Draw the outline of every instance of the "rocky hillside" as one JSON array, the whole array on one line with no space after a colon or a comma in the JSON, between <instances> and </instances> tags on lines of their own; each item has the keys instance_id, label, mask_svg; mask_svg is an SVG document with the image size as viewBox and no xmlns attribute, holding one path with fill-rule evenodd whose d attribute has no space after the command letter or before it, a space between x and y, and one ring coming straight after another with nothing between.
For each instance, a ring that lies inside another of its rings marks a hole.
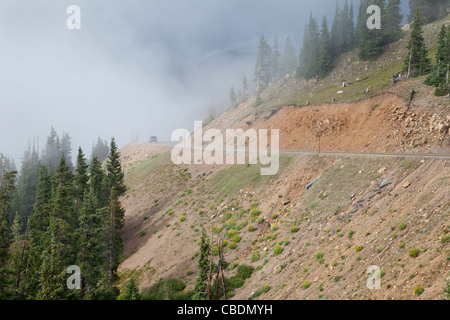
<instances>
[{"instance_id":1,"label":"rocky hillside","mask_svg":"<svg viewBox=\"0 0 450 320\"><path fill-rule=\"evenodd\" d=\"M195 281L199 243L202 227L216 242L222 237L228 267L225 276L232 278L236 273L236 266L245 264L255 268L253 275L231 293L235 299L441 299L450 272L450 162L449 158L356 156L281 154L279 173L274 176L260 176L260 165L174 165L170 160L170 147L133 144L122 149L122 160L129 189L122 202L127 212L124 233L125 257L120 267L121 282L136 275L142 290L146 290L161 278L176 278L186 283L186 290L191 289ZM350 52L339 59L335 71L327 78L318 82L297 80L289 76L267 89L261 96L263 102L256 107L254 97L219 117L205 128L279 129L281 150L317 151L319 147L323 151L358 153L395 153L431 155L450 152L449 136L450 122L448 97L433 97L432 88L422 85L423 79L411 79L393 83L389 79L400 70L406 42L405 38L389 47L379 62L362 63L355 58L356 52ZM381 290L367 289L367 268L373 265L379 266L381 277ZM426 26L426 42L432 47L441 22ZM425 290L421 295L413 294L420 286ZM416 91L414 100L408 100L412 89ZM319 178L308 190L304 186Z\"/></svg>"}]
</instances>

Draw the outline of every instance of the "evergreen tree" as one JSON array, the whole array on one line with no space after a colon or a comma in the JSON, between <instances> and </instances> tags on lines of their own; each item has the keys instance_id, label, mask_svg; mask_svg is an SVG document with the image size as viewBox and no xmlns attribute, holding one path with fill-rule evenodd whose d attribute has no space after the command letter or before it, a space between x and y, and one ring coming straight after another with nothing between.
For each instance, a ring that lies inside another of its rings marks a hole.
<instances>
[{"instance_id":1,"label":"evergreen tree","mask_svg":"<svg viewBox=\"0 0 450 320\"><path fill-rule=\"evenodd\" d=\"M198 265L198 272L195 284L193 291L193 300L207 300L207 285L208 277L210 269L210 260L209 262L210 249L209 240L204 229L202 229L202 234L200 242L200 251Z\"/></svg>"},{"instance_id":2,"label":"evergreen tree","mask_svg":"<svg viewBox=\"0 0 450 320\"><path fill-rule=\"evenodd\" d=\"M56 132L53 127L52 127L42 154L42 162L48 169L51 174L54 173L59 163L61 156L61 145L60 140Z\"/></svg>"},{"instance_id":3,"label":"evergreen tree","mask_svg":"<svg viewBox=\"0 0 450 320\"><path fill-rule=\"evenodd\" d=\"M342 52L341 44L340 40L341 38L340 34L341 32L340 28L342 24L340 20L342 16L341 17L340 9L338 3L339 2L336 2L336 6L334 18L331 31L331 46L333 51L332 52L333 57L335 57L339 56ZM360 9L361 11L361 6Z\"/></svg>"},{"instance_id":4,"label":"evergreen tree","mask_svg":"<svg viewBox=\"0 0 450 320\"><path fill-rule=\"evenodd\" d=\"M340 11L339 25L338 30L339 30L338 37L336 45L337 45L337 49L339 53L346 52L352 49L353 28L354 28L352 19L350 19L350 14L349 10L348 1L346 1L342 11Z\"/></svg>"},{"instance_id":5,"label":"evergreen tree","mask_svg":"<svg viewBox=\"0 0 450 320\"><path fill-rule=\"evenodd\" d=\"M94 157L91 162L89 168L89 184L92 189L97 200L98 200L99 206L101 208L108 206L109 196L107 178L105 173L102 169L102 165L97 159L97 157Z\"/></svg>"},{"instance_id":6,"label":"evergreen tree","mask_svg":"<svg viewBox=\"0 0 450 320\"><path fill-rule=\"evenodd\" d=\"M30 298L36 298L40 289L40 268L42 264L42 259L44 251L46 248L46 242L47 230L49 226L49 212L51 211L52 195L52 185L51 178L45 166L41 166L39 175L39 179L33 213L29 221L29 234L30 239L29 252L26 263L26 271L24 275L24 291L26 296Z\"/></svg>"},{"instance_id":7,"label":"evergreen tree","mask_svg":"<svg viewBox=\"0 0 450 320\"><path fill-rule=\"evenodd\" d=\"M258 54L254 72L254 77L255 75L254 81L256 84L256 91L260 92L268 86L272 82L271 75L271 69L270 65L271 61L271 48L268 44L263 34L259 40L258 50Z\"/></svg>"},{"instance_id":8,"label":"evergreen tree","mask_svg":"<svg viewBox=\"0 0 450 320\"><path fill-rule=\"evenodd\" d=\"M72 155L71 138L67 133L63 133L63 135L61 141L61 152L64 156L66 161L66 165L68 166L70 171L73 172L74 167L73 166L72 159Z\"/></svg>"},{"instance_id":9,"label":"evergreen tree","mask_svg":"<svg viewBox=\"0 0 450 320\"><path fill-rule=\"evenodd\" d=\"M23 299L27 297L24 294L24 285L22 280L24 271L25 271L27 258L29 251L28 223L24 234L20 233L22 228L18 214L16 214L15 218L13 223L12 230L13 241L11 245L11 251L10 262L9 266L11 273L12 277L11 282L11 290L13 299Z\"/></svg>"},{"instance_id":10,"label":"evergreen tree","mask_svg":"<svg viewBox=\"0 0 450 320\"><path fill-rule=\"evenodd\" d=\"M290 74L296 70L298 66L298 61L296 53L294 48L291 42L290 37L287 37L286 40L281 67L281 76L285 75Z\"/></svg>"},{"instance_id":11,"label":"evergreen tree","mask_svg":"<svg viewBox=\"0 0 450 320\"><path fill-rule=\"evenodd\" d=\"M369 5L368 4L368 0L360 0L360 2L357 20L356 24L355 35L355 40L357 45L359 46L362 41L363 37L364 38L368 36L365 34L367 28L366 23L367 25L367 16L366 12Z\"/></svg>"},{"instance_id":12,"label":"evergreen tree","mask_svg":"<svg viewBox=\"0 0 450 320\"><path fill-rule=\"evenodd\" d=\"M10 225L9 220L9 212L11 205L11 201L10 197L11 193L14 189L14 180L17 173L16 171L6 172L6 168L7 164L6 160L0 157L0 300L7 298L9 294L8 289L8 276L10 272L7 267L7 263L9 259L9 249L10 245L9 236L9 229Z\"/></svg>"},{"instance_id":13,"label":"evergreen tree","mask_svg":"<svg viewBox=\"0 0 450 320\"><path fill-rule=\"evenodd\" d=\"M407 47L408 53L405 59L404 70L407 73L408 77L414 77L426 74L430 72L431 66L431 61L428 57L428 51L426 47L423 35L422 26L422 21L419 10L417 10L413 23L409 42Z\"/></svg>"},{"instance_id":14,"label":"evergreen tree","mask_svg":"<svg viewBox=\"0 0 450 320\"><path fill-rule=\"evenodd\" d=\"M102 275L102 254L104 251L104 236L102 233L102 229L104 225L104 214L100 208L92 188L89 188L89 190L85 190L84 198L79 217L79 226L77 234L79 243L78 260L78 265L82 271L81 280L80 296L83 299L88 291L96 289L98 283L101 279Z\"/></svg>"},{"instance_id":15,"label":"evergreen tree","mask_svg":"<svg viewBox=\"0 0 450 320\"><path fill-rule=\"evenodd\" d=\"M108 276L110 289L113 291L117 290L114 286L114 282L117 278L117 269L121 260L121 256L123 251L123 245L121 235L121 231L124 224L124 211L119 200L120 197L126 193L126 187L124 181L124 174L121 167L120 158L120 153L117 148L114 137L112 138L110 146L110 153L107 162L107 178L110 189L109 208L107 220L107 240L108 238L107 248L109 261L108 268Z\"/></svg>"},{"instance_id":16,"label":"evergreen tree","mask_svg":"<svg viewBox=\"0 0 450 320\"><path fill-rule=\"evenodd\" d=\"M88 166L86 162L85 156L80 146L78 150L76 169L75 172L75 177L74 194L75 204L78 210L81 208L84 196L88 186L89 177L88 176Z\"/></svg>"},{"instance_id":17,"label":"evergreen tree","mask_svg":"<svg viewBox=\"0 0 450 320\"><path fill-rule=\"evenodd\" d=\"M236 94L234 88L234 86L231 86L230 92L229 95L229 105L230 109L233 109L237 107L237 99Z\"/></svg>"},{"instance_id":18,"label":"evergreen tree","mask_svg":"<svg viewBox=\"0 0 450 320\"><path fill-rule=\"evenodd\" d=\"M447 28L443 25L440 32L438 36L438 48L436 54L436 64L433 68L432 74L426 79L425 84L430 85L437 86L441 85L446 84L447 79L448 67L450 58L448 50L448 39Z\"/></svg>"},{"instance_id":19,"label":"evergreen tree","mask_svg":"<svg viewBox=\"0 0 450 320\"><path fill-rule=\"evenodd\" d=\"M303 46L301 51L299 61L300 61L297 76L302 77L308 80L319 75L319 71L317 57L319 51L319 47L320 35L318 25L315 19L311 13L309 23L306 27L305 31L304 36Z\"/></svg>"},{"instance_id":20,"label":"evergreen tree","mask_svg":"<svg viewBox=\"0 0 450 320\"><path fill-rule=\"evenodd\" d=\"M383 53L384 49L384 37L383 24L381 29L369 29L366 27L363 28L360 34L359 45L359 51L358 55L360 59L365 61L370 60L376 60ZM382 21L384 21L385 13L384 6L386 1L382 0L375 0L374 4L381 8L381 13Z\"/></svg>"},{"instance_id":21,"label":"evergreen tree","mask_svg":"<svg viewBox=\"0 0 450 320\"><path fill-rule=\"evenodd\" d=\"M121 297L122 300L139 300L141 299L141 295L139 291L139 286L136 279L133 276L128 282L125 288L125 292L124 293Z\"/></svg>"},{"instance_id":22,"label":"evergreen tree","mask_svg":"<svg viewBox=\"0 0 450 320\"><path fill-rule=\"evenodd\" d=\"M271 64L271 77L273 81L277 81L280 77L280 60L281 56L279 52L279 47L277 38L275 38L274 43L272 47Z\"/></svg>"},{"instance_id":23,"label":"evergreen tree","mask_svg":"<svg viewBox=\"0 0 450 320\"><path fill-rule=\"evenodd\" d=\"M92 145L92 150L91 161L95 156L99 162L102 162L108 157L109 153L109 148L108 144L106 140L102 140L99 136L97 142L98 143Z\"/></svg>"},{"instance_id":24,"label":"evergreen tree","mask_svg":"<svg viewBox=\"0 0 450 320\"><path fill-rule=\"evenodd\" d=\"M248 85L247 78L245 75L243 78L242 84L242 88L243 98L244 100L247 99L248 95L248 88L249 90Z\"/></svg>"},{"instance_id":25,"label":"evergreen tree","mask_svg":"<svg viewBox=\"0 0 450 320\"><path fill-rule=\"evenodd\" d=\"M450 1L446 0L409 0L410 16L409 14L408 20L411 24L414 20L416 11L419 10L422 16L422 21L426 24L432 22L441 17L445 17L448 14L447 9L450 5Z\"/></svg>"},{"instance_id":26,"label":"evergreen tree","mask_svg":"<svg viewBox=\"0 0 450 320\"><path fill-rule=\"evenodd\" d=\"M398 40L403 36L403 32L401 29L401 23L403 19L401 12L401 7L400 9L401 1L399 0L388 0L387 4L383 30L385 31L385 43L388 44L394 42Z\"/></svg>"},{"instance_id":27,"label":"evergreen tree","mask_svg":"<svg viewBox=\"0 0 450 320\"><path fill-rule=\"evenodd\" d=\"M35 148L25 151L20 174L18 178L17 184L12 201L13 203L14 212L18 212L20 221L23 226L32 213L36 195L36 186L37 186L40 168L40 163L38 154Z\"/></svg>"},{"instance_id":28,"label":"evergreen tree","mask_svg":"<svg viewBox=\"0 0 450 320\"><path fill-rule=\"evenodd\" d=\"M333 63L331 43L330 34L328 28L327 19L324 14L322 25L320 41L318 57L318 61L319 77L324 77L330 73L333 67Z\"/></svg>"},{"instance_id":29,"label":"evergreen tree","mask_svg":"<svg viewBox=\"0 0 450 320\"><path fill-rule=\"evenodd\" d=\"M40 278L39 282L40 286L38 296L37 294L37 299L42 300L63 300L68 298L67 291L64 286L65 269L68 265L64 264L63 260L60 255L64 253L63 244L55 238L57 238L53 231L58 228L52 225L57 222L54 218L50 223L50 227L52 231L49 235L49 244L43 254L42 264L40 268Z\"/></svg>"}]
</instances>

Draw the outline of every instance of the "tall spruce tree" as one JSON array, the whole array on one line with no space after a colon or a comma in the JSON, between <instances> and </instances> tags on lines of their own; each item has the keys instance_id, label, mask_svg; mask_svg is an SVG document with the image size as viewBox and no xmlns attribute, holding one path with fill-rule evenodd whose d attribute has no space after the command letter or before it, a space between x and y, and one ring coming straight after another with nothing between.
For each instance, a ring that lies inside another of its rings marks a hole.
<instances>
[{"instance_id":1,"label":"tall spruce tree","mask_svg":"<svg viewBox=\"0 0 450 320\"><path fill-rule=\"evenodd\" d=\"M401 1L399 0L388 0L386 7L385 19L383 28L384 32L385 43L388 44L394 42L398 40L403 36L403 32L401 29L401 23L403 19L403 15L401 13L401 7L400 9Z\"/></svg>"},{"instance_id":2,"label":"tall spruce tree","mask_svg":"<svg viewBox=\"0 0 450 320\"><path fill-rule=\"evenodd\" d=\"M413 23L409 41L407 46L408 52L404 64L404 71L407 72L408 77L415 77L429 73L431 69L431 61L428 57L428 50L425 43L423 35L422 26L423 25L421 17L419 10L417 10Z\"/></svg>"},{"instance_id":3,"label":"tall spruce tree","mask_svg":"<svg viewBox=\"0 0 450 320\"><path fill-rule=\"evenodd\" d=\"M363 27L363 29L360 34L359 45L359 51L358 55L361 60L365 61L370 60L374 60L378 59L380 55L384 52L384 40L385 42L384 33L384 27L382 24L381 29L368 29L367 27ZM380 8L381 12L381 20L385 22L385 0L375 0L374 3L376 5Z\"/></svg>"},{"instance_id":4,"label":"tall spruce tree","mask_svg":"<svg viewBox=\"0 0 450 320\"><path fill-rule=\"evenodd\" d=\"M198 263L198 272L193 291L193 300L206 300L208 296L207 284L210 268L210 263L209 259L210 251L210 247L209 240L203 227L202 231L202 235L200 241L200 251Z\"/></svg>"},{"instance_id":5,"label":"tall spruce tree","mask_svg":"<svg viewBox=\"0 0 450 320\"><path fill-rule=\"evenodd\" d=\"M331 43L330 34L328 28L327 19L324 14L323 19L321 33L319 48L318 57L318 68L319 72L318 74L320 78L324 77L330 73L333 67L333 61Z\"/></svg>"},{"instance_id":6,"label":"tall spruce tree","mask_svg":"<svg viewBox=\"0 0 450 320\"><path fill-rule=\"evenodd\" d=\"M446 16L448 14L447 9L450 4L450 0L409 0L410 14L408 18L409 22L412 23L415 17L416 10L419 10L422 17L422 21L426 24L434 21L439 18Z\"/></svg>"},{"instance_id":7,"label":"tall spruce tree","mask_svg":"<svg viewBox=\"0 0 450 320\"><path fill-rule=\"evenodd\" d=\"M8 289L9 287L9 278L10 272L7 266L9 258L9 246L10 248L9 232L10 224L9 220L11 204L11 199L10 197L11 193L14 189L14 180L17 173L16 171L6 172L7 163L5 159L0 157L0 300L8 298L10 293Z\"/></svg>"},{"instance_id":8,"label":"tall spruce tree","mask_svg":"<svg viewBox=\"0 0 450 320\"><path fill-rule=\"evenodd\" d=\"M77 233L79 244L78 259L78 265L82 271L80 287L80 296L82 299L93 295L88 291L95 291L98 284L102 277L103 266L103 261L104 243L105 239L102 233L102 229L105 223L105 213L101 210L92 188L85 189L85 191L79 217L79 225Z\"/></svg>"},{"instance_id":9,"label":"tall spruce tree","mask_svg":"<svg viewBox=\"0 0 450 320\"><path fill-rule=\"evenodd\" d=\"M280 63L281 55L279 52L279 47L277 38L275 38L274 43L271 50L272 54L271 55L270 65L271 71L271 77L273 81L277 81L280 77L280 69L281 71Z\"/></svg>"},{"instance_id":10,"label":"tall spruce tree","mask_svg":"<svg viewBox=\"0 0 450 320\"><path fill-rule=\"evenodd\" d=\"M108 264L108 272L109 286L111 290L117 292L117 288L114 287L114 282L117 278L117 269L121 260L123 251L123 244L121 236L121 231L124 224L124 210L119 199L126 191L126 187L124 181L124 173L123 173L120 161L120 152L119 152L114 138L111 138L110 153L107 162L107 178L110 189L109 208L107 220L107 247L109 263Z\"/></svg>"},{"instance_id":11,"label":"tall spruce tree","mask_svg":"<svg viewBox=\"0 0 450 320\"><path fill-rule=\"evenodd\" d=\"M447 32L447 28L443 25L440 32L438 36L438 48L436 54L436 63L432 70L432 74L426 79L425 84L429 85L438 86L445 83L448 70L448 66L450 57L449 57L447 48L448 48L447 38L448 38Z\"/></svg>"},{"instance_id":12,"label":"tall spruce tree","mask_svg":"<svg viewBox=\"0 0 450 320\"><path fill-rule=\"evenodd\" d=\"M317 58L319 50L320 34L317 22L311 13L308 26L306 26L304 35L303 46L299 58L299 66L297 74L298 77L302 77L308 80L319 75L318 61Z\"/></svg>"},{"instance_id":13,"label":"tall spruce tree","mask_svg":"<svg viewBox=\"0 0 450 320\"><path fill-rule=\"evenodd\" d=\"M266 38L262 35L259 42L258 49L258 53L257 60L255 65L254 74L254 81L256 84L256 91L260 92L266 88L272 81L271 76L271 48L268 44Z\"/></svg>"},{"instance_id":14,"label":"tall spruce tree","mask_svg":"<svg viewBox=\"0 0 450 320\"><path fill-rule=\"evenodd\" d=\"M298 65L298 59L296 54L295 49L291 42L289 35L286 39L286 40L281 66L281 76L282 76L293 73L297 69Z\"/></svg>"},{"instance_id":15,"label":"tall spruce tree","mask_svg":"<svg viewBox=\"0 0 450 320\"><path fill-rule=\"evenodd\" d=\"M97 157L94 157L91 162L89 168L89 184L93 191L95 196L98 201L100 208L107 207L109 199L110 192L108 192L109 188L106 175L102 168L102 164L97 160Z\"/></svg>"}]
</instances>

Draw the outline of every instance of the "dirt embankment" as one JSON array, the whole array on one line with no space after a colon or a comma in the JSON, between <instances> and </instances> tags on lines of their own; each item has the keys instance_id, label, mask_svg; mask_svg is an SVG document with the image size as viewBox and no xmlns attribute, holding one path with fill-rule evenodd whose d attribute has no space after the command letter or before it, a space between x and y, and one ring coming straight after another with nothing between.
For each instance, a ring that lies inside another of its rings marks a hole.
<instances>
[{"instance_id":1,"label":"dirt embankment","mask_svg":"<svg viewBox=\"0 0 450 320\"><path fill-rule=\"evenodd\" d=\"M354 103L330 104L302 107L285 107L278 110L266 112L252 127L259 129L280 129L280 150L318 151L320 142L320 150L326 152L348 152L381 153L393 152L397 153L408 152L438 152L438 138L440 134L444 137L450 132L450 116L442 117L426 111L408 110L407 105L403 99L395 95L387 93ZM449 141L444 139L441 143L441 152L449 150Z\"/></svg>"}]
</instances>

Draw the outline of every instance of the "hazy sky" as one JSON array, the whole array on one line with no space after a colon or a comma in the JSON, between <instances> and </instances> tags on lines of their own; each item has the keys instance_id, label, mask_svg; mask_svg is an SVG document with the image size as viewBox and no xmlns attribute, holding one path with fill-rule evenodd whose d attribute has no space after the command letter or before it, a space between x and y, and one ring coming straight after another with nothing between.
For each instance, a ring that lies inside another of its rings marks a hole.
<instances>
[{"instance_id":1,"label":"hazy sky","mask_svg":"<svg viewBox=\"0 0 450 320\"><path fill-rule=\"evenodd\" d=\"M61 134L66 131L71 135L73 154L80 144L89 157L92 144L100 136L105 139L115 136L121 147L129 142L132 134L139 133L141 140L146 143L150 135L157 135L162 140L169 140L171 132L177 128L193 129L193 120L202 120L208 107L227 98L232 83L237 91L245 74L251 81L257 41L262 33L271 41L277 35L282 50L286 36L290 36L298 52L305 23L311 11L317 18L325 14L332 18L337 0L70 0L1 0L0 5L0 152L13 157L18 165L29 140L39 137L41 150L52 125ZM67 30L67 6L75 4L81 8L81 30ZM339 0L341 7L346 0ZM355 10L359 1L354 0Z\"/></svg>"}]
</instances>

